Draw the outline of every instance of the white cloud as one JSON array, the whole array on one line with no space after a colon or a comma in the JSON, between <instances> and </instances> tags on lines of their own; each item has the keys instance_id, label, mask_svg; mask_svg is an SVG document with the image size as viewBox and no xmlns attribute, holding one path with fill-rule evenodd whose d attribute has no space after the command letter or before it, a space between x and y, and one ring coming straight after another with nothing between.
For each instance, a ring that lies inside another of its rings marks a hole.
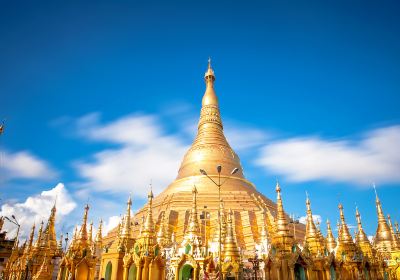
<instances>
[{"instance_id":1,"label":"white cloud","mask_svg":"<svg viewBox=\"0 0 400 280\"><path fill-rule=\"evenodd\" d=\"M400 182L400 149L398 143L400 143L400 126L392 126L371 131L365 134L360 140L356 142L348 140L327 140L316 137L295 138L284 140L276 141L263 147L260 157L256 162L269 171L284 175L290 180L298 182L316 180L323 180L339 182L348 182L368 186L373 182L380 184Z\"/></svg>"},{"instance_id":2,"label":"white cloud","mask_svg":"<svg viewBox=\"0 0 400 280\"><path fill-rule=\"evenodd\" d=\"M323 218L319 215L314 215L314 214L312 215L314 223L321 223L322 219ZM299 218L299 222L303 224L306 224L307 222L307 216L303 216Z\"/></svg>"},{"instance_id":3,"label":"white cloud","mask_svg":"<svg viewBox=\"0 0 400 280\"><path fill-rule=\"evenodd\" d=\"M0 150L1 160L1 164L0 168L2 173L6 180L19 179L50 179L56 177L56 172L50 167L48 163L32 154L28 151L22 151L14 153L11 153L5 150Z\"/></svg>"},{"instance_id":4,"label":"white cloud","mask_svg":"<svg viewBox=\"0 0 400 280\"><path fill-rule=\"evenodd\" d=\"M228 122L224 129L226 137L230 145L237 151L243 151L257 147L258 147L264 144L268 138L268 134L261 130L256 128L238 124L233 122Z\"/></svg>"},{"instance_id":5,"label":"white cloud","mask_svg":"<svg viewBox=\"0 0 400 280\"><path fill-rule=\"evenodd\" d=\"M28 197L25 202L19 203L6 203L1 206L0 216L5 216L10 217L14 215L21 226L20 234L21 238L26 238L29 234L34 221L38 227L38 225L42 220L46 223L55 201L57 201L56 223L60 222L62 218L69 214L76 206L76 204L73 200L65 187L61 182L53 188L47 191L43 191L37 195ZM15 236L16 232L16 225L6 221L4 228L9 234L9 236Z\"/></svg>"},{"instance_id":6,"label":"white cloud","mask_svg":"<svg viewBox=\"0 0 400 280\"><path fill-rule=\"evenodd\" d=\"M107 235L108 232L117 227L121 220L121 217L119 216L110 216L107 221L104 222L104 229L102 233L103 235Z\"/></svg>"},{"instance_id":7,"label":"white cloud","mask_svg":"<svg viewBox=\"0 0 400 280\"><path fill-rule=\"evenodd\" d=\"M148 185L152 181L156 193L164 189L176 176L179 165L187 148L180 137L164 133L157 117L149 115L130 115L107 124L100 124L98 114L91 114L78 120L78 129L83 137L89 140L118 144L120 147L107 149L94 154L92 159L75 163L78 172L86 181L85 186L101 191L117 192L121 191L132 192L133 196L145 197L148 192Z\"/></svg>"}]
</instances>

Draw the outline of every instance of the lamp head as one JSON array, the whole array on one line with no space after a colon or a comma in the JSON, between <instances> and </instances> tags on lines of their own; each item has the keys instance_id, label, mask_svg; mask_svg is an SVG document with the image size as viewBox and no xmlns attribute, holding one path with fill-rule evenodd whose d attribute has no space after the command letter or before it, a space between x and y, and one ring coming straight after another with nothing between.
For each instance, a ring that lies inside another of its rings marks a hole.
<instances>
[{"instance_id":1,"label":"lamp head","mask_svg":"<svg viewBox=\"0 0 400 280\"><path fill-rule=\"evenodd\" d=\"M222 167L223 166L219 165L217 167L217 172L220 173L221 173L222 169Z\"/></svg>"},{"instance_id":2,"label":"lamp head","mask_svg":"<svg viewBox=\"0 0 400 280\"><path fill-rule=\"evenodd\" d=\"M201 174L206 176L207 174L207 172L205 170L201 169L200 168L200 172Z\"/></svg>"},{"instance_id":3,"label":"lamp head","mask_svg":"<svg viewBox=\"0 0 400 280\"><path fill-rule=\"evenodd\" d=\"M231 172L231 175L233 175L239 171L239 169L238 168L234 168Z\"/></svg>"}]
</instances>

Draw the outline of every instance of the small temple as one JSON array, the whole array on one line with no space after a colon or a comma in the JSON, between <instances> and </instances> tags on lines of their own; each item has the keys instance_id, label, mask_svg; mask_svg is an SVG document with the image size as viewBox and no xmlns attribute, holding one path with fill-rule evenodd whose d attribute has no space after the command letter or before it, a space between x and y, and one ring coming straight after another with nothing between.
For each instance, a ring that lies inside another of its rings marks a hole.
<instances>
[{"instance_id":1,"label":"small temple","mask_svg":"<svg viewBox=\"0 0 400 280\"><path fill-rule=\"evenodd\" d=\"M75 229L71 243L63 249L61 237L57 243L55 228L55 205L46 224L41 223L35 239L36 228L34 224L29 239L24 245L16 240L1 279L10 280L25 279L90 280L146 280L261 279L276 280L319 279L325 280L338 279L400 279L400 235L397 222L393 223L390 217L384 215L381 202L377 194L375 201L378 219L378 225L374 240L370 240L364 231L360 211L356 209L357 230L353 236L346 222L343 204L338 204L338 237L334 236L330 222L327 220L327 236L323 235L312 214L311 200L307 194L305 202L306 219L305 224L297 223L285 212L282 188L278 181L275 185L276 198L272 200L263 195L245 176L239 157L229 144L224 134L219 102L215 89L215 76L210 60L204 76L205 86L196 137L184 156L176 177L161 193L155 196L150 186L146 205L132 214L132 197L128 198L125 212L118 226L103 237L101 220L94 238L92 223L88 224L89 205L85 207L81 225Z\"/></svg>"}]
</instances>

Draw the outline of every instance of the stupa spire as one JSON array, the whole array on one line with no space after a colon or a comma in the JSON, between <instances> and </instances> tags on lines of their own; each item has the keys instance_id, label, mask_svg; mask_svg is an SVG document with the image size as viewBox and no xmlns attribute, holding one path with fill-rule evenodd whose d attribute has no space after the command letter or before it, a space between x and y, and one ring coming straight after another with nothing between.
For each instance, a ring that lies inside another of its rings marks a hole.
<instances>
[{"instance_id":1,"label":"stupa spire","mask_svg":"<svg viewBox=\"0 0 400 280\"><path fill-rule=\"evenodd\" d=\"M277 207L275 221L276 231L274 235L273 240L274 245L278 247L281 251L290 251L294 242L293 236L289 229L288 220L284 211L281 195L281 189L278 181L276 184L277 202Z\"/></svg>"},{"instance_id":2,"label":"stupa spire","mask_svg":"<svg viewBox=\"0 0 400 280\"><path fill-rule=\"evenodd\" d=\"M338 206L340 212L341 230L341 236L340 241L346 243L353 243L353 239L351 235L348 227L345 221L345 218L343 208L343 206L340 202Z\"/></svg>"},{"instance_id":3,"label":"stupa spire","mask_svg":"<svg viewBox=\"0 0 400 280\"><path fill-rule=\"evenodd\" d=\"M101 219L99 225L95 238L95 242L99 244L103 243L102 242L102 228L103 222Z\"/></svg>"},{"instance_id":4,"label":"stupa spire","mask_svg":"<svg viewBox=\"0 0 400 280\"><path fill-rule=\"evenodd\" d=\"M389 227L385 218L385 216L383 212L381 203L377 193L375 185L373 185L373 186L375 193L375 200L377 213L378 221L378 225L375 237L375 245L377 246L378 250L386 248L386 249L390 249L392 244L392 235Z\"/></svg>"},{"instance_id":5,"label":"stupa spire","mask_svg":"<svg viewBox=\"0 0 400 280\"><path fill-rule=\"evenodd\" d=\"M42 241L43 227L44 223L42 220L40 226L38 233L37 239L35 243L34 247L38 249L41 247Z\"/></svg>"},{"instance_id":6,"label":"stupa spire","mask_svg":"<svg viewBox=\"0 0 400 280\"><path fill-rule=\"evenodd\" d=\"M89 206L87 203L84 209L84 213L82 221L82 223L79 234L79 240L84 243L88 240L87 223L88 216Z\"/></svg>"},{"instance_id":7,"label":"stupa spire","mask_svg":"<svg viewBox=\"0 0 400 280\"><path fill-rule=\"evenodd\" d=\"M370 243L366 234L363 229L361 221L361 216L359 212L358 207L356 207L356 218L358 226L357 225L358 232L357 230L356 241L358 243L366 243L366 242Z\"/></svg>"},{"instance_id":8,"label":"stupa spire","mask_svg":"<svg viewBox=\"0 0 400 280\"><path fill-rule=\"evenodd\" d=\"M224 164L221 175L226 176L231 176L243 178L243 175L239 157L237 155L229 145L223 133L223 126L220 114L218 99L214 88L215 76L211 64L211 60L209 60L207 70L204 76L206 87L202 100L202 105L197 135L191 147L186 154L182 162L179 170L177 179L199 175L199 167L208 171L210 176L217 175L215 168L216 164L223 162ZM239 171L233 175L229 173L235 168L239 168Z\"/></svg>"},{"instance_id":9,"label":"stupa spire","mask_svg":"<svg viewBox=\"0 0 400 280\"><path fill-rule=\"evenodd\" d=\"M26 253L30 254L31 250L32 250L34 237L35 229L35 223L34 223L31 229L30 235L29 237L28 244L26 248Z\"/></svg>"},{"instance_id":10,"label":"stupa spire","mask_svg":"<svg viewBox=\"0 0 400 280\"><path fill-rule=\"evenodd\" d=\"M328 219L326 222L327 226L327 230L326 245L329 252L331 252L336 248L337 244L331 228L330 222Z\"/></svg>"},{"instance_id":11,"label":"stupa spire","mask_svg":"<svg viewBox=\"0 0 400 280\"><path fill-rule=\"evenodd\" d=\"M157 242L160 246L164 247L167 242L167 235L165 225L165 212L162 212L161 215L159 229L157 233Z\"/></svg>"},{"instance_id":12,"label":"stupa spire","mask_svg":"<svg viewBox=\"0 0 400 280\"><path fill-rule=\"evenodd\" d=\"M198 235L199 229L198 219L197 210L197 190L196 186L193 186L192 193L192 209L190 214L188 226L187 235Z\"/></svg>"},{"instance_id":13,"label":"stupa spire","mask_svg":"<svg viewBox=\"0 0 400 280\"><path fill-rule=\"evenodd\" d=\"M132 200L130 195L127 202L127 206L126 213L123 223L123 225L121 235L124 237L128 237L130 236L131 220L131 212Z\"/></svg>"},{"instance_id":14,"label":"stupa spire","mask_svg":"<svg viewBox=\"0 0 400 280\"><path fill-rule=\"evenodd\" d=\"M230 208L227 217L227 226L226 235L223 246L223 251L225 262L226 260L233 261L239 259L239 250L234 236L233 221L233 212Z\"/></svg>"},{"instance_id":15,"label":"stupa spire","mask_svg":"<svg viewBox=\"0 0 400 280\"><path fill-rule=\"evenodd\" d=\"M93 221L91 221L89 226L88 239L89 244L92 244L93 240Z\"/></svg>"},{"instance_id":16,"label":"stupa spire","mask_svg":"<svg viewBox=\"0 0 400 280\"><path fill-rule=\"evenodd\" d=\"M395 232L392 224L390 215L388 213L387 217L392 239L392 245L393 249L399 249L400 247L399 241Z\"/></svg>"},{"instance_id":17,"label":"stupa spire","mask_svg":"<svg viewBox=\"0 0 400 280\"><path fill-rule=\"evenodd\" d=\"M48 244L52 250L54 250L58 247L57 240L55 227L56 211L56 200L51 210L51 213L48 220L45 231L44 230Z\"/></svg>"},{"instance_id":18,"label":"stupa spire","mask_svg":"<svg viewBox=\"0 0 400 280\"><path fill-rule=\"evenodd\" d=\"M305 241L308 245L311 252L311 253L316 254L321 254L323 250L323 246L322 241L320 237L320 233L315 224L313 219L310 200L307 193L306 203L307 213L306 233L305 237Z\"/></svg>"},{"instance_id":19,"label":"stupa spire","mask_svg":"<svg viewBox=\"0 0 400 280\"><path fill-rule=\"evenodd\" d=\"M280 235L287 235L289 232L288 221L283 208L283 204L281 196L281 190L279 182L276 183L277 203L277 211L276 218L277 234Z\"/></svg>"}]
</instances>

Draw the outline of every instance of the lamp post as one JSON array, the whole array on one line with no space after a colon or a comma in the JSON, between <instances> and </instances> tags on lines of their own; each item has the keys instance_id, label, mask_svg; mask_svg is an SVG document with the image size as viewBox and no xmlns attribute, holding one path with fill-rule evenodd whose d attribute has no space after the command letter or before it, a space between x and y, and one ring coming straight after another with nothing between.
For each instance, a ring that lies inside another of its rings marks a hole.
<instances>
[{"instance_id":1,"label":"lamp post","mask_svg":"<svg viewBox=\"0 0 400 280\"><path fill-rule=\"evenodd\" d=\"M17 232L15 240L15 242L17 242L19 235L20 228L21 226L18 222L15 216L14 215L10 216L13 218L11 220L10 218L6 216L5 219L6 219L10 222L17 226Z\"/></svg>"},{"instance_id":2,"label":"lamp post","mask_svg":"<svg viewBox=\"0 0 400 280\"><path fill-rule=\"evenodd\" d=\"M64 240L65 240L65 246L64 251L66 254L68 242L69 240L69 236L67 231L66 236Z\"/></svg>"},{"instance_id":3,"label":"lamp post","mask_svg":"<svg viewBox=\"0 0 400 280\"><path fill-rule=\"evenodd\" d=\"M218 180L217 182L212 179L203 168L199 170L201 174L205 176L218 187L218 201L220 204L221 198L221 188L228 180L232 178L233 177L227 177L221 184L221 176L222 166L218 164L217 169L218 176ZM222 269L221 248L222 242L221 238L222 232L222 226L221 215L220 210L218 211L219 215L219 255L218 259L219 265L219 279L222 279ZM230 174L233 175L239 171L239 169L238 168L234 168L231 172Z\"/></svg>"},{"instance_id":4,"label":"lamp post","mask_svg":"<svg viewBox=\"0 0 400 280\"><path fill-rule=\"evenodd\" d=\"M258 258L257 250L256 249L255 256L254 258L250 258L247 260L253 264L254 275L254 279L256 280L258 279L258 275L257 275L259 268L260 262L263 262L263 260Z\"/></svg>"}]
</instances>

